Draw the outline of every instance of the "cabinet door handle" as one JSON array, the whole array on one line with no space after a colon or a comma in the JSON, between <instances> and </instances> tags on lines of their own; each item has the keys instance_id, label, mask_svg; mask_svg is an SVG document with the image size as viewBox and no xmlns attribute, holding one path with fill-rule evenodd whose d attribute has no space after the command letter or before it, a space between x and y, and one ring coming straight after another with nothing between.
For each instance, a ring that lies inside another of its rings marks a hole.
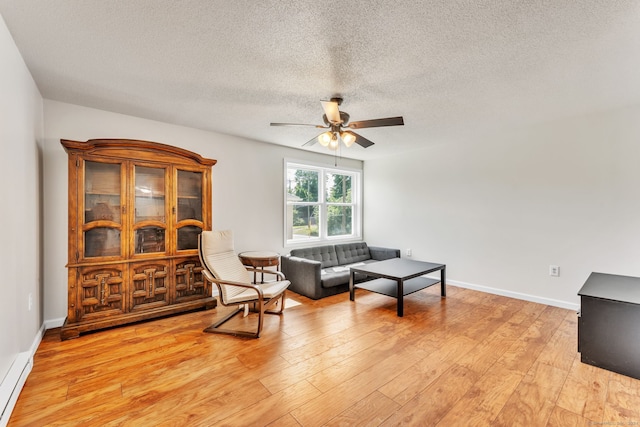
<instances>
[{"instance_id":1,"label":"cabinet door handle","mask_svg":"<svg viewBox=\"0 0 640 427\"><path fill-rule=\"evenodd\" d=\"M153 298L155 295L155 276L156 270L154 269L148 269L144 270L144 274L145 272L147 279L146 277L145 285L147 292L147 298Z\"/></svg>"},{"instance_id":2,"label":"cabinet door handle","mask_svg":"<svg viewBox=\"0 0 640 427\"><path fill-rule=\"evenodd\" d=\"M101 301L101 305L104 305L105 303L105 290L106 278L104 277L102 277L100 284Z\"/></svg>"}]
</instances>

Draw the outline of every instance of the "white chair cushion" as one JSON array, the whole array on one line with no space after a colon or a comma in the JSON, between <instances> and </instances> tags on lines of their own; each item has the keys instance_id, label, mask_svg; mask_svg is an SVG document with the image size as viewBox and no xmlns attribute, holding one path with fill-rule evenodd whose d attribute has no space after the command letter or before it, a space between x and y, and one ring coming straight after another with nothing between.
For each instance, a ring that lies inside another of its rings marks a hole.
<instances>
[{"instance_id":1,"label":"white chair cushion","mask_svg":"<svg viewBox=\"0 0 640 427\"><path fill-rule=\"evenodd\" d=\"M262 289L264 298L266 300L270 299L279 295L290 285L290 281L286 280L283 281L271 282L255 285ZM245 289L240 293L232 296L225 300L227 304L240 303L258 299L258 295L256 291L252 289Z\"/></svg>"},{"instance_id":2,"label":"white chair cushion","mask_svg":"<svg viewBox=\"0 0 640 427\"><path fill-rule=\"evenodd\" d=\"M243 283L251 283L251 276L239 259L234 250L233 237L233 233L230 229L223 231L203 231L201 238L201 248L208 267L213 275L218 279ZM226 302L244 292L245 288L235 286L221 285L222 293L222 298Z\"/></svg>"}]
</instances>

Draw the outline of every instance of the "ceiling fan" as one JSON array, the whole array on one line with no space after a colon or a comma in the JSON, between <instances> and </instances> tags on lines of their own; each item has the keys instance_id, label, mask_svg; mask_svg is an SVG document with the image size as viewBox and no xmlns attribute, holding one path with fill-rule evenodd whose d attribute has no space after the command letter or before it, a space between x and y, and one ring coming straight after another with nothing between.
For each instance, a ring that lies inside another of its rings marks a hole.
<instances>
[{"instance_id":1,"label":"ceiling fan","mask_svg":"<svg viewBox=\"0 0 640 427\"><path fill-rule=\"evenodd\" d=\"M324 110L323 120L325 125L302 124L292 123L271 123L270 126L307 126L324 129L328 130L308 141L302 146L310 146L318 142L322 145L332 150L338 150L341 140L349 148L355 143L365 148L375 144L366 138L352 131L354 129L390 126L399 126L404 125L403 116L349 122L350 116L348 113L339 110L339 107L342 103L343 99L339 97L334 97L327 101L322 99L321 103Z\"/></svg>"}]
</instances>

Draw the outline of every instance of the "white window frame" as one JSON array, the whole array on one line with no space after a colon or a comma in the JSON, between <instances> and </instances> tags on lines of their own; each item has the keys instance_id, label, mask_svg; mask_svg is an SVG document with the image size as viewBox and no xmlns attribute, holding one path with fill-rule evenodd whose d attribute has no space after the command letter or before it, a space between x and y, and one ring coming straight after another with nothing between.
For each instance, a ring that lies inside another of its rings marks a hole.
<instances>
[{"instance_id":1,"label":"white window frame","mask_svg":"<svg viewBox=\"0 0 640 427\"><path fill-rule=\"evenodd\" d=\"M331 166L324 164L285 158L283 164L283 191L284 195L283 224L283 237L284 247L290 247L307 246L316 244L345 242L361 240L362 236L362 169ZM319 171L318 194L319 202L308 202L309 205L319 205L319 236L305 239L288 239L288 232L290 228L288 214L288 206L293 205L306 204L302 202L289 202L288 197L288 168ZM325 177L327 173L348 175L352 177L351 194L352 202L344 204L335 202L329 203L325 200ZM327 205L341 206L353 206L352 214L353 222L352 232L350 235L328 236Z\"/></svg>"}]
</instances>

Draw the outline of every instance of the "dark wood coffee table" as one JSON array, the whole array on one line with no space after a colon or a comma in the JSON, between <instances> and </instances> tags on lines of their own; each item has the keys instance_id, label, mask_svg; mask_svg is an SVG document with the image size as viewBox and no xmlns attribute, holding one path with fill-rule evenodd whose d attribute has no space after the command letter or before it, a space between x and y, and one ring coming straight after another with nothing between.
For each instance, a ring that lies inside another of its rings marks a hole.
<instances>
[{"instance_id":1,"label":"dark wood coffee table","mask_svg":"<svg viewBox=\"0 0 640 427\"><path fill-rule=\"evenodd\" d=\"M403 300L405 296L441 282L441 296L446 298L446 265L398 258L391 259L363 265L350 267L350 275L349 288L351 301L355 301L355 288L364 289L392 297L397 298L397 316L402 318L404 305ZM376 278L372 280L354 284L355 272ZM440 280L433 279L421 276L440 270Z\"/></svg>"}]
</instances>

